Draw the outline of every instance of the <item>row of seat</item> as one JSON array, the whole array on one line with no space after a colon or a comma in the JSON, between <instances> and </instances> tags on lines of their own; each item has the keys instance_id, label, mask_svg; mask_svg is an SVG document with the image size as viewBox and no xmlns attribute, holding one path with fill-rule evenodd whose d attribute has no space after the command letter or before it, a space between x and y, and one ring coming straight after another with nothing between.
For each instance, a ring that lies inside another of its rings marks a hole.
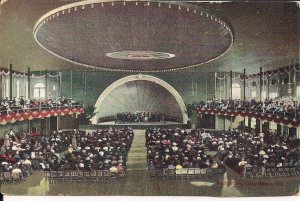
<instances>
[{"instance_id":1,"label":"row of seat","mask_svg":"<svg viewBox=\"0 0 300 201\"><path fill-rule=\"evenodd\" d=\"M120 170L117 172L111 172L108 170L98 170L92 171L72 170L69 170L65 171L44 171L44 177L48 180L53 183L56 182L85 182L87 181L102 182L113 179L121 179L125 178L126 172L125 174L125 170Z\"/></svg>"},{"instance_id":2,"label":"row of seat","mask_svg":"<svg viewBox=\"0 0 300 201\"><path fill-rule=\"evenodd\" d=\"M219 168L202 168L204 169L198 168L184 168L180 169L160 168L156 168L152 166L150 166L148 170L150 175L151 180L152 179L164 179L162 180L169 179L182 179L180 180L188 179L186 180L195 179L207 179L205 180L216 178L222 178L226 170L227 169Z\"/></svg>"},{"instance_id":3,"label":"row of seat","mask_svg":"<svg viewBox=\"0 0 300 201\"><path fill-rule=\"evenodd\" d=\"M6 184L20 182L25 180L30 174L31 173L27 172L24 174L16 172L0 172L0 180L1 184Z\"/></svg>"},{"instance_id":4,"label":"row of seat","mask_svg":"<svg viewBox=\"0 0 300 201\"><path fill-rule=\"evenodd\" d=\"M267 168L249 167L245 169L244 176L252 179L269 178L287 177L298 176L300 175L300 166L296 166L292 167L281 167Z\"/></svg>"}]
</instances>

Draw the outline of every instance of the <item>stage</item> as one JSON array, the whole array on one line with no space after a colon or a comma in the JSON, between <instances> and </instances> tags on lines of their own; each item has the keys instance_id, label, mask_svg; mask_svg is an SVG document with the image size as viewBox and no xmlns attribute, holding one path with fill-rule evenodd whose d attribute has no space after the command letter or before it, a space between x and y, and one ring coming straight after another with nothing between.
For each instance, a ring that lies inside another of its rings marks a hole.
<instances>
[{"instance_id":1,"label":"stage","mask_svg":"<svg viewBox=\"0 0 300 201\"><path fill-rule=\"evenodd\" d=\"M96 125L80 125L80 129L87 130L101 129L105 128L114 127L120 128L121 127L130 127L134 129L145 129L150 127L161 128L176 128L185 129L187 125L182 123L176 122L168 122L170 121L164 122L135 122L129 123L131 122L120 123L116 123L113 121L109 121L111 122L106 122L100 123Z\"/></svg>"}]
</instances>

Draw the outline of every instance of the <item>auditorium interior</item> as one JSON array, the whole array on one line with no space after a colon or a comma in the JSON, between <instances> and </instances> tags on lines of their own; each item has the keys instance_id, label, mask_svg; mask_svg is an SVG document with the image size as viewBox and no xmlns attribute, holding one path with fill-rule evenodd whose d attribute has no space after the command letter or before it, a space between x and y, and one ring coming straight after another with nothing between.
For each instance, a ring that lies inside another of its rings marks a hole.
<instances>
[{"instance_id":1,"label":"auditorium interior","mask_svg":"<svg viewBox=\"0 0 300 201\"><path fill-rule=\"evenodd\" d=\"M63 195L126 196L188 196L243 197L300 196L300 40L300 3L289 1L240 1L236 2L204 1L110 0L0 0L0 185L1 193L10 196L59 196Z\"/></svg>"}]
</instances>

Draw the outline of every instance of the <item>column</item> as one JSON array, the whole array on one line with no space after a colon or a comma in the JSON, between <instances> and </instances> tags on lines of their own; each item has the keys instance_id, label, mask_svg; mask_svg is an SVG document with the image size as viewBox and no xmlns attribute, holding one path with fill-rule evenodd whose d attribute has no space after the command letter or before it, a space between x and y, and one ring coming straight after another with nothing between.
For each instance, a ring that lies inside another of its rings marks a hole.
<instances>
[{"instance_id":1,"label":"column","mask_svg":"<svg viewBox=\"0 0 300 201\"><path fill-rule=\"evenodd\" d=\"M230 71L230 99L232 99L233 92L232 89L232 79L233 81L232 75L232 71Z\"/></svg>"},{"instance_id":2,"label":"column","mask_svg":"<svg viewBox=\"0 0 300 201\"><path fill-rule=\"evenodd\" d=\"M27 93L28 91L28 99L32 98L31 97L31 95L30 88L31 90L30 77L30 68L28 68L27 78L28 80L28 88Z\"/></svg>"},{"instance_id":3,"label":"column","mask_svg":"<svg viewBox=\"0 0 300 201\"><path fill-rule=\"evenodd\" d=\"M12 68L12 64L10 64L9 69L9 74L10 72L9 77L10 77L9 81L10 79L9 84L9 91L10 89L9 94L10 100L12 100L13 96L12 92L13 78L12 73L13 75Z\"/></svg>"},{"instance_id":4,"label":"column","mask_svg":"<svg viewBox=\"0 0 300 201\"><path fill-rule=\"evenodd\" d=\"M262 101L262 77L263 79L262 74L262 67L260 67L260 80L259 84L260 90L260 94L259 98L261 98L258 100Z\"/></svg>"},{"instance_id":5,"label":"column","mask_svg":"<svg viewBox=\"0 0 300 201\"><path fill-rule=\"evenodd\" d=\"M45 71L45 96L47 99L48 95L48 74L46 69Z\"/></svg>"},{"instance_id":6,"label":"column","mask_svg":"<svg viewBox=\"0 0 300 201\"><path fill-rule=\"evenodd\" d=\"M244 102L246 99L246 69L244 69L244 74L243 79L244 77L244 84L243 82L244 86Z\"/></svg>"}]
</instances>

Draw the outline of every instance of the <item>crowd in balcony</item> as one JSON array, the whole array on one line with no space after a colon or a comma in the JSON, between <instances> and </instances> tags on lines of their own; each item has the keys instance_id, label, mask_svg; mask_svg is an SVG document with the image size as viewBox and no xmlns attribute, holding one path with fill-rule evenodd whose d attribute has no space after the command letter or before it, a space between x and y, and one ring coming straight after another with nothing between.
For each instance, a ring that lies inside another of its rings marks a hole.
<instances>
[{"instance_id":1,"label":"crowd in balcony","mask_svg":"<svg viewBox=\"0 0 300 201\"><path fill-rule=\"evenodd\" d=\"M222 161L229 167L235 171L242 174L245 173L246 168L253 167L260 169L263 173L268 168L293 167L300 167L300 147L299 143L290 143L284 135L277 135L271 132L265 133L246 132L235 129L228 129L230 130L215 132L207 135L205 142L210 149L218 152L218 158Z\"/></svg>"},{"instance_id":2,"label":"crowd in balcony","mask_svg":"<svg viewBox=\"0 0 300 201\"><path fill-rule=\"evenodd\" d=\"M290 118L293 118L299 116L300 112L300 101L296 99L290 98L277 98L275 99L267 99L264 101L258 101L254 99L250 100L236 100L232 99L228 100L222 99L221 100L217 99L208 100L206 103L204 102L199 103L194 105L195 109L203 109L201 108L208 109L227 110L250 111L259 112L267 114L272 114L282 116L286 116Z\"/></svg>"},{"instance_id":3,"label":"crowd in balcony","mask_svg":"<svg viewBox=\"0 0 300 201\"><path fill-rule=\"evenodd\" d=\"M27 100L23 97L21 96L20 98L16 97L12 98L14 99L9 99L8 97L0 99L0 109L1 115L6 115L14 113L29 111L44 109L62 108L69 107L81 107L81 104L73 99L69 99L63 96L61 97L57 97L56 99L48 98L44 99L46 100L31 99L27 99Z\"/></svg>"},{"instance_id":4,"label":"crowd in balcony","mask_svg":"<svg viewBox=\"0 0 300 201\"><path fill-rule=\"evenodd\" d=\"M211 156L206 153L204 147L203 140L198 130L193 130L189 132L185 130L177 129L152 129L148 128L145 133L147 152L147 160L149 167L162 168L176 169L187 168L218 168L222 166L220 163Z\"/></svg>"},{"instance_id":5,"label":"crowd in balcony","mask_svg":"<svg viewBox=\"0 0 300 201\"><path fill-rule=\"evenodd\" d=\"M74 170L83 170L87 171L100 170L108 170L112 172L117 172L126 169L127 155L131 145L134 135L132 128L109 128L111 129L97 130L89 132L79 130L61 131L55 131L50 135L37 138L32 138L25 134L16 136L13 131L6 132L5 137L2 141L0 153L0 170L3 172L13 172L17 171L24 176L33 170L55 171Z\"/></svg>"},{"instance_id":6,"label":"crowd in balcony","mask_svg":"<svg viewBox=\"0 0 300 201\"><path fill-rule=\"evenodd\" d=\"M129 112L117 113L116 117L116 121L119 122L156 122L160 122L165 120L165 114L157 112L152 112L146 111L148 112L137 112L133 113Z\"/></svg>"}]
</instances>

